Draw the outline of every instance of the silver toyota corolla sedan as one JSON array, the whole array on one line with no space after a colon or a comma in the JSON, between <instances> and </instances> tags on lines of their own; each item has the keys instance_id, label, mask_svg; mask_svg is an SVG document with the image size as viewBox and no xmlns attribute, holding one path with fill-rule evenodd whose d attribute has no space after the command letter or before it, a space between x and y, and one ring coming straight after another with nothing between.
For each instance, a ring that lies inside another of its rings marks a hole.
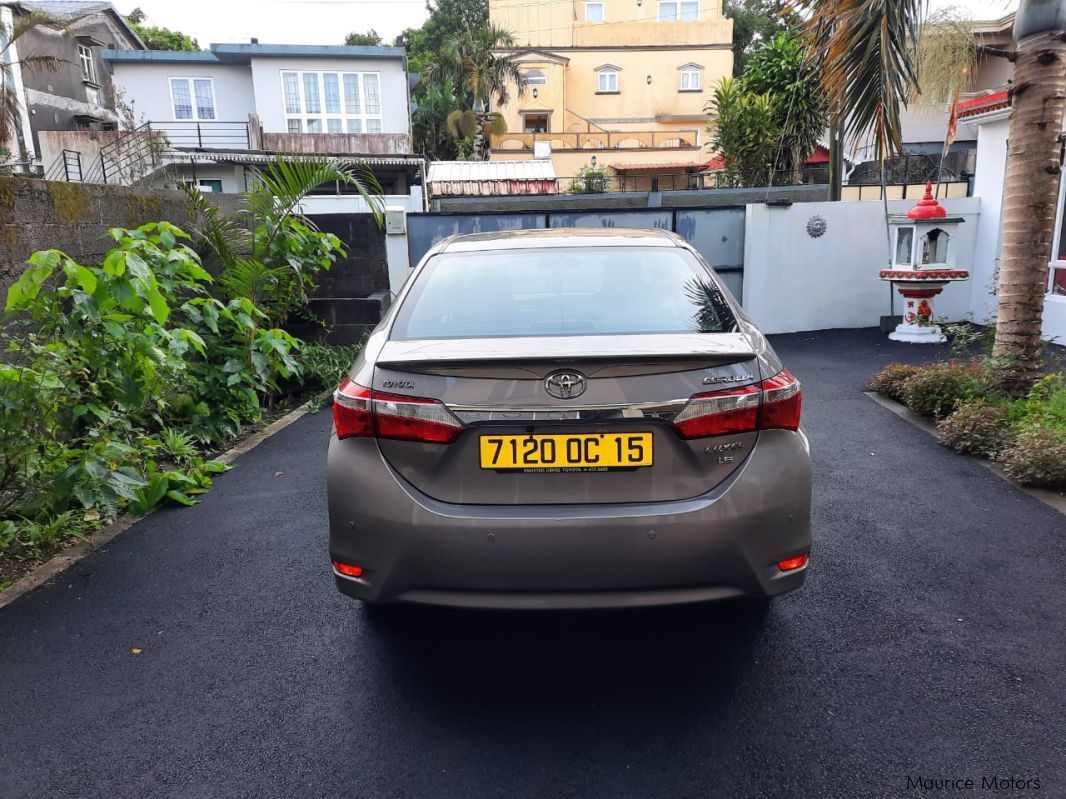
<instances>
[{"instance_id":1,"label":"silver toyota corolla sedan","mask_svg":"<svg viewBox=\"0 0 1066 799\"><path fill-rule=\"evenodd\" d=\"M811 471L808 442L801 426L801 387L701 256L681 238L660 231L558 229L452 237L433 248L415 269L334 397L334 428L328 451L329 548L336 585L344 593L370 603L403 602L490 608L598 608L677 604L733 597L765 598L798 588L805 580L810 546Z\"/></svg>"}]
</instances>

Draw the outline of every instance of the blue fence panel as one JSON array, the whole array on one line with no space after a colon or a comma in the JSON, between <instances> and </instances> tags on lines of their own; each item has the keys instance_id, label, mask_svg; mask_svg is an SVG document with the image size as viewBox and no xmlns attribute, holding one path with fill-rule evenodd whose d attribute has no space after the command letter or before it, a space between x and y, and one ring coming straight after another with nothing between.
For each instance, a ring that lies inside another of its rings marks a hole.
<instances>
[{"instance_id":1,"label":"blue fence panel","mask_svg":"<svg viewBox=\"0 0 1066 799\"><path fill-rule=\"evenodd\" d=\"M495 232L526 229L542 229L548 226L545 213L516 213L514 214L412 214L407 216L409 259L411 266L415 266L433 245L452 235L488 232Z\"/></svg>"},{"instance_id":2,"label":"blue fence panel","mask_svg":"<svg viewBox=\"0 0 1066 799\"><path fill-rule=\"evenodd\" d=\"M663 210L612 210L585 212L551 212L549 221L552 228L587 227L596 228L628 228L673 230L673 212L667 208Z\"/></svg>"},{"instance_id":3,"label":"blue fence panel","mask_svg":"<svg viewBox=\"0 0 1066 799\"><path fill-rule=\"evenodd\" d=\"M710 209L680 209L676 211L676 232L697 248L719 274L726 285L738 300L742 301L744 253L745 208L714 208Z\"/></svg>"}]
</instances>

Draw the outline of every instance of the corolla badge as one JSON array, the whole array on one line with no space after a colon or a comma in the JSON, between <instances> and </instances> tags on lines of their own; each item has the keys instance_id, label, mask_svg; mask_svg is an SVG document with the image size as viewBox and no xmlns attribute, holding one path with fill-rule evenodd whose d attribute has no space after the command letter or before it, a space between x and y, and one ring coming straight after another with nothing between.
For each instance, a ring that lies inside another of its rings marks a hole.
<instances>
[{"instance_id":1,"label":"corolla badge","mask_svg":"<svg viewBox=\"0 0 1066 799\"><path fill-rule=\"evenodd\" d=\"M707 377L702 380L705 385L728 384L744 382L748 382L754 380L754 375L747 373L742 374L737 374Z\"/></svg>"},{"instance_id":2,"label":"corolla badge","mask_svg":"<svg viewBox=\"0 0 1066 799\"><path fill-rule=\"evenodd\" d=\"M547 376L544 384L546 392L551 396L558 399L573 399L579 397L585 392L587 385L587 378L582 374L575 371L557 371Z\"/></svg>"}]
</instances>

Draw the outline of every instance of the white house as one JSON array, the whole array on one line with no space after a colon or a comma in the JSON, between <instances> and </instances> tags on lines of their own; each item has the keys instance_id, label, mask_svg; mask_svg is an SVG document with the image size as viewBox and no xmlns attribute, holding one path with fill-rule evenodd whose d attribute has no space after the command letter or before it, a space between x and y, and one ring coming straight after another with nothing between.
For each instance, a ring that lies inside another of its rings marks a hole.
<instances>
[{"instance_id":1,"label":"white house","mask_svg":"<svg viewBox=\"0 0 1066 799\"><path fill-rule=\"evenodd\" d=\"M981 207L971 285L970 307L975 321L982 322L995 319L997 303L993 290L996 284L1001 254L1001 224L1009 129L1010 102L1008 92L1003 90L960 104L960 117L978 130L974 197L980 199ZM1066 220L1063 201L1066 196L1066 181L1061 181L1056 218L1056 231L1052 251L1049 255L1050 273L1043 315L1043 337L1061 344L1066 342Z\"/></svg>"},{"instance_id":2,"label":"white house","mask_svg":"<svg viewBox=\"0 0 1066 799\"><path fill-rule=\"evenodd\" d=\"M412 195L412 185L421 179L422 160L412 154L409 81L404 48L253 44L214 44L206 51L106 51L103 55L115 85L130 106L137 125L146 124L158 142L165 135L167 153L163 156L175 180L195 183L204 190L236 192L245 187L245 171L278 153L297 154L319 153L351 158L372 166L385 194L406 199L421 209L421 187Z\"/></svg>"}]
</instances>

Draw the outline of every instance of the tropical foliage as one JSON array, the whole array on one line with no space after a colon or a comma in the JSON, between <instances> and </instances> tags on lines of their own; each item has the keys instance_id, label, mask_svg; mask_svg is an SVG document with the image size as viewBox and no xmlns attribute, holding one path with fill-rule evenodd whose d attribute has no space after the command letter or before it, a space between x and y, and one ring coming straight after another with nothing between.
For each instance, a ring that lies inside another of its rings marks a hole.
<instances>
[{"instance_id":1,"label":"tropical foliage","mask_svg":"<svg viewBox=\"0 0 1066 799\"><path fill-rule=\"evenodd\" d=\"M260 420L265 409L304 386L321 388L351 362L352 350L306 345L284 330L285 321L305 307L317 276L345 251L335 236L319 231L300 212L300 202L313 187L334 179L352 183L373 203L377 184L348 167L322 158L268 163L237 215L228 218L194 192L197 222L192 236L166 222L110 231L114 246L98 264L80 264L56 249L35 253L22 277L8 290L0 356L0 552L10 546L33 558L49 538L97 524L124 510L140 514L163 502L190 504L211 485L211 476L226 467L205 460L199 452L239 433L243 426ZM193 246L208 254L210 271Z\"/></svg>"},{"instance_id":2,"label":"tropical foliage","mask_svg":"<svg viewBox=\"0 0 1066 799\"><path fill-rule=\"evenodd\" d=\"M755 50L764 42L770 41L780 34L796 28L800 21L797 15L789 9L788 0L726 0L724 7L724 15L733 21L733 47L734 61L733 76L738 77L744 74L748 59Z\"/></svg>"},{"instance_id":3,"label":"tropical foliage","mask_svg":"<svg viewBox=\"0 0 1066 799\"><path fill-rule=\"evenodd\" d=\"M197 40L177 31L148 24L147 18L143 10L137 7L127 16L126 20L150 50L187 51L195 51L200 50Z\"/></svg>"},{"instance_id":4,"label":"tropical foliage","mask_svg":"<svg viewBox=\"0 0 1066 799\"><path fill-rule=\"evenodd\" d=\"M423 71L422 77L428 86L436 85L456 100L458 108L447 116L448 129L453 138L471 138L476 160L488 160L490 137L507 131L502 116L490 109L507 104L514 89L520 96L524 91L524 79L516 63L502 52L516 45L510 33L490 23L481 28L463 31L444 41L441 49Z\"/></svg>"},{"instance_id":5,"label":"tropical foliage","mask_svg":"<svg viewBox=\"0 0 1066 799\"><path fill-rule=\"evenodd\" d=\"M791 173L793 183L799 183L801 169L825 131L828 122L825 98L821 90L818 69L808 50L796 36L786 32L778 35L759 46L751 55L742 79L743 88L746 92L758 95L766 94L770 97L774 113L774 121L780 136L777 155L774 160L774 169Z\"/></svg>"},{"instance_id":6,"label":"tropical foliage","mask_svg":"<svg viewBox=\"0 0 1066 799\"><path fill-rule=\"evenodd\" d=\"M722 186L764 186L769 184L773 175L775 159L781 135L773 98L769 93L757 94L746 92L741 79L726 78L719 83L707 108L714 119L712 146L725 162Z\"/></svg>"}]
</instances>

